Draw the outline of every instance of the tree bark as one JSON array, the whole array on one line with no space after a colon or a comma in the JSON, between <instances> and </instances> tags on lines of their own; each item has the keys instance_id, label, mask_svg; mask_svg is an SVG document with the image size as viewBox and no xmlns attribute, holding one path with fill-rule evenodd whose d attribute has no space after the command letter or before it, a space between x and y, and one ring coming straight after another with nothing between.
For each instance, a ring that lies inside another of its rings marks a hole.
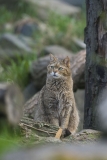
<instances>
[{"instance_id":1,"label":"tree bark","mask_svg":"<svg viewBox=\"0 0 107 160\"><path fill-rule=\"evenodd\" d=\"M84 124L84 128L88 128L99 129L100 123L97 110L98 110L98 106L100 95L103 91L105 89L107 89L107 1L105 0L86 0L87 20L87 26L85 30L85 34L86 52L86 63L85 82L85 86L86 84L85 91L85 109Z\"/></svg>"}]
</instances>

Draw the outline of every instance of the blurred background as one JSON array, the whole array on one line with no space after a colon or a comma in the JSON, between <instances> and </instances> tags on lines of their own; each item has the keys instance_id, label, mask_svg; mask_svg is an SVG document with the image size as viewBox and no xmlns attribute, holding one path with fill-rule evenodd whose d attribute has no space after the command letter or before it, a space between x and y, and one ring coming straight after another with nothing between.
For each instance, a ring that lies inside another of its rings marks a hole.
<instances>
[{"instance_id":1,"label":"blurred background","mask_svg":"<svg viewBox=\"0 0 107 160\"><path fill-rule=\"evenodd\" d=\"M84 29L86 25L85 0L24 0L0 0L0 76L0 85L1 83L0 92L0 101L4 100L3 97L5 92L8 90L14 94L14 96L16 92L18 95L23 94L25 103L28 100L36 93L40 90L43 84L42 79L38 81L39 85L35 84L36 79L34 75L35 73L34 66L32 70L32 65L37 62L40 58L45 56L49 54L49 53L64 54L68 53L75 56L80 50L85 50L84 37ZM3 153L9 149L15 146L20 146L25 144L25 142L19 135L16 129L12 128L8 130L6 124L3 119L3 124L0 130L0 153ZM80 125L79 130L82 130L83 126L84 98L84 84L83 87L76 88L75 96L77 105L80 113L81 121ZM6 87L11 83L15 83L20 87L21 91L17 90L16 88L12 87L13 89ZM41 69L36 77L43 71ZM22 101L19 95L18 101ZM0 114L0 120L2 117ZM44 58L43 61L45 63Z\"/></svg>"}]
</instances>

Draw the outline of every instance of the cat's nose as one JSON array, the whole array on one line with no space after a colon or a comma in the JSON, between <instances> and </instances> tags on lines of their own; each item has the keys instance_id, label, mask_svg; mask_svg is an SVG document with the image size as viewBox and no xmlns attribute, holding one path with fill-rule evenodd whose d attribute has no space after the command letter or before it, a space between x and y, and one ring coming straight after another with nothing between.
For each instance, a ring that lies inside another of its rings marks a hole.
<instances>
[{"instance_id":1,"label":"cat's nose","mask_svg":"<svg viewBox=\"0 0 107 160\"><path fill-rule=\"evenodd\" d=\"M57 71L54 71L54 76L56 76Z\"/></svg>"},{"instance_id":2,"label":"cat's nose","mask_svg":"<svg viewBox=\"0 0 107 160\"><path fill-rule=\"evenodd\" d=\"M58 72L56 71L58 70L54 70L54 73Z\"/></svg>"},{"instance_id":3,"label":"cat's nose","mask_svg":"<svg viewBox=\"0 0 107 160\"><path fill-rule=\"evenodd\" d=\"M54 71L54 75L56 75L57 71Z\"/></svg>"}]
</instances>

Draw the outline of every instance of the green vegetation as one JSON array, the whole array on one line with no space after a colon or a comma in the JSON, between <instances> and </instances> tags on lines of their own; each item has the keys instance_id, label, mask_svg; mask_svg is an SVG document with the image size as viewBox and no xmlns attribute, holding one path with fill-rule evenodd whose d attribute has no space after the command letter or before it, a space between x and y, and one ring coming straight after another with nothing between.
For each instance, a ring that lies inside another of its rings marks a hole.
<instances>
[{"instance_id":1,"label":"green vegetation","mask_svg":"<svg viewBox=\"0 0 107 160\"><path fill-rule=\"evenodd\" d=\"M75 37L79 38L83 40L84 38L84 34L85 22L86 24L85 19L85 13L83 10L80 15L71 16L71 17L66 16L62 16L52 12L50 12L48 21L47 22L47 26L50 30L52 32L51 34L47 34L47 33L42 35L42 36L44 40L44 44L47 45L51 44L51 45L53 44L57 44L58 46L58 44L72 51L72 52L76 52L80 50L80 48L76 45L75 44L73 41L73 37Z\"/></svg>"},{"instance_id":2,"label":"green vegetation","mask_svg":"<svg viewBox=\"0 0 107 160\"><path fill-rule=\"evenodd\" d=\"M36 55L34 54L30 54L30 56L26 55L25 54L23 58L18 55L15 57L17 57L17 61L15 63L15 61L11 59L9 62L9 65L6 65L4 64L0 66L1 68L1 72L2 76L0 77L0 81L11 82L13 83L14 82L18 84L22 89L28 84L29 80L29 69L33 60L36 59Z\"/></svg>"},{"instance_id":3,"label":"green vegetation","mask_svg":"<svg viewBox=\"0 0 107 160\"><path fill-rule=\"evenodd\" d=\"M48 25L49 25L53 28L54 32L55 30L60 33L65 34L63 33L67 34L68 31L72 37L75 36L80 37L78 38L82 38L85 36L83 35L85 24L85 13L83 12L79 15L72 16L70 17L66 16L62 16L54 13L50 13L49 19L48 21Z\"/></svg>"},{"instance_id":4,"label":"green vegetation","mask_svg":"<svg viewBox=\"0 0 107 160\"><path fill-rule=\"evenodd\" d=\"M19 143L19 137L13 136L9 133L7 131L7 134L4 134L4 131L2 135L0 133L0 153L2 153L8 151L9 149L13 149L11 148L18 146L16 147L20 146Z\"/></svg>"},{"instance_id":5,"label":"green vegetation","mask_svg":"<svg viewBox=\"0 0 107 160\"><path fill-rule=\"evenodd\" d=\"M15 129L11 129L11 130L7 127L6 126L2 128L1 127L2 131L0 131L0 154L2 154L7 151L17 147L21 146L21 139L18 133L16 133Z\"/></svg>"}]
</instances>

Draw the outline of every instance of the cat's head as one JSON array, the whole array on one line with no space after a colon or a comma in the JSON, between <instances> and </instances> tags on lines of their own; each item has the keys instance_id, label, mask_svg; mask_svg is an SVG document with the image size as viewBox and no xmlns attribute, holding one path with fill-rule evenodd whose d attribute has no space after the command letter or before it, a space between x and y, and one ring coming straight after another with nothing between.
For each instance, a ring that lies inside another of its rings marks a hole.
<instances>
[{"instance_id":1,"label":"cat's head","mask_svg":"<svg viewBox=\"0 0 107 160\"><path fill-rule=\"evenodd\" d=\"M47 67L47 76L50 77L57 79L60 78L65 78L71 75L70 65L70 61L69 57L67 57L64 59L59 61L54 55L50 54L50 62L48 66Z\"/></svg>"}]
</instances>

